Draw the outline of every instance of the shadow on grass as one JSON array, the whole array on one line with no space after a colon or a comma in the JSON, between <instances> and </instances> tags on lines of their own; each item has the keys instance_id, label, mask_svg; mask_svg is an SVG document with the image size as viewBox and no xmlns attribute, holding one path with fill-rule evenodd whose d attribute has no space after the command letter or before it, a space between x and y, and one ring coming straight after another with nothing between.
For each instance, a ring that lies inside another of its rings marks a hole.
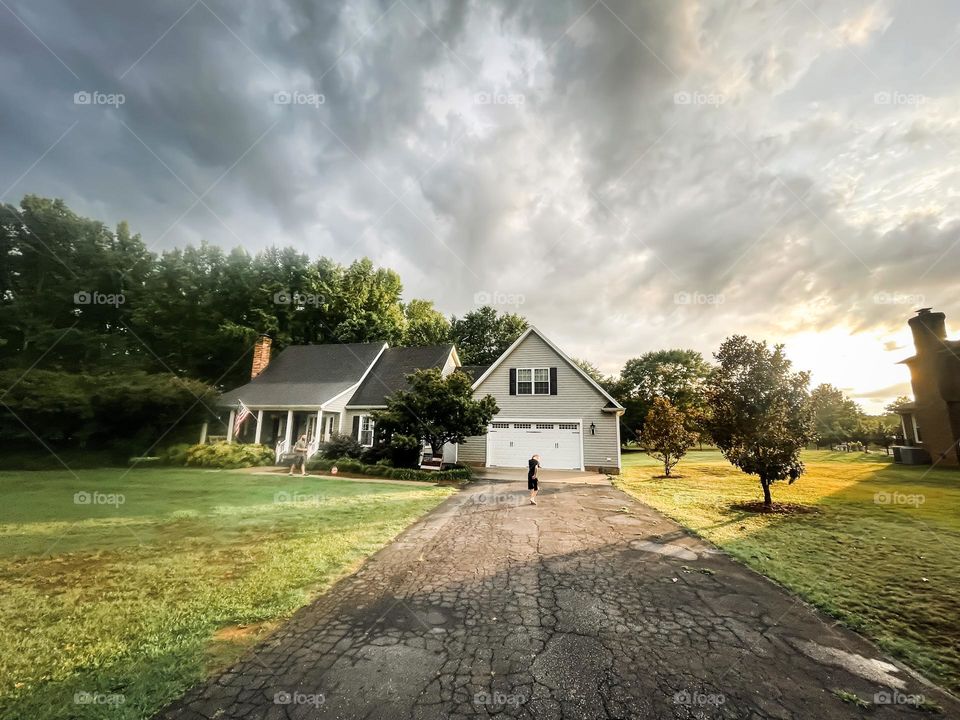
<instances>
[{"instance_id":1,"label":"shadow on grass","mask_svg":"<svg viewBox=\"0 0 960 720\"><path fill-rule=\"evenodd\" d=\"M813 514L821 512L820 509L815 506L792 503L783 503L775 502L768 506L761 501L755 501L751 502L746 502L732 503L729 507L733 510L751 514L758 513L768 515L788 515Z\"/></svg>"}]
</instances>

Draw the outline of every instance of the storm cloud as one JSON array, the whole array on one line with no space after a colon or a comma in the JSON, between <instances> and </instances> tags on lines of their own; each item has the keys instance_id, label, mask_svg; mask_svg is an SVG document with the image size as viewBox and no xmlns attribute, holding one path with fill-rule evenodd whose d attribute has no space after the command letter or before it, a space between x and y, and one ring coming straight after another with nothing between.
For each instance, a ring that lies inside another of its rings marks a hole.
<instances>
[{"instance_id":1,"label":"storm cloud","mask_svg":"<svg viewBox=\"0 0 960 720\"><path fill-rule=\"evenodd\" d=\"M960 106L955 70L960 54L960 9L948 2L862 1L635 2L626 0L456 2L351 0L347 2L185 0L150 4L8 0L0 9L1 200L14 203L26 192L62 197L77 211L113 223L126 218L155 251L205 240L227 247L288 245L346 262L364 254L401 272L408 296L433 298L443 311L460 314L491 298L525 315L569 351L614 372L625 359L652 349L677 346L709 351L735 331L786 342L819 380L845 386L872 409L905 389L906 373L892 364L904 354L904 321L920 303L960 318L957 293ZM809 343L817 336L834 338L837 355L859 350L857 363L878 368L850 379Z\"/></svg>"}]
</instances>

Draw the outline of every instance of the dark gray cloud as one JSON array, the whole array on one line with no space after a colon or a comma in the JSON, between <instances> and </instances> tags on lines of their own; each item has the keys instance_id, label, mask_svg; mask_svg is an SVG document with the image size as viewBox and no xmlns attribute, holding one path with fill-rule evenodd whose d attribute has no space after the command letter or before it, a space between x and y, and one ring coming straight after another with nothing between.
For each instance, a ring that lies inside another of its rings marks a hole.
<instances>
[{"instance_id":1,"label":"dark gray cloud","mask_svg":"<svg viewBox=\"0 0 960 720\"><path fill-rule=\"evenodd\" d=\"M156 250L206 239L225 246L288 244L345 261L365 254L402 272L409 296L431 297L447 312L464 313L479 298L493 297L528 316L572 352L613 371L625 358L663 346L692 346L707 352L734 331L785 341L821 380L849 387L873 407L907 377L893 363L904 342L904 321L919 301L960 317L954 281L960 248L956 64L960 10L945 0L925 4L923 14L904 0L673 2L442 2L430 0L230 3L220 0L157 4L8 0L0 27L0 135L3 141L0 188L8 202L29 191L63 197L79 211L113 222L126 218ZM74 104L74 92L123 93L120 107Z\"/></svg>"}]
</instances>

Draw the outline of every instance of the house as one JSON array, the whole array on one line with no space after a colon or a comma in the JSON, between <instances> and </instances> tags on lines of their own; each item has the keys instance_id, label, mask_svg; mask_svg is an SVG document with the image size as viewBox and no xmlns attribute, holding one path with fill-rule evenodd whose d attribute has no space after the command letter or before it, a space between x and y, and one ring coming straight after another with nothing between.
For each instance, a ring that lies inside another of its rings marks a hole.
<instances>
[{"instance_id":1,"label":"house","mask_svg":"<svg viewBox=\"0 0 960 720\"><path fill-rule=\"evenodd\" d=\"M277 459L288 452L303 433L308 437L310 456L323 443L339 433L351 434L364 446L372 446L374 438L373 410L387 407L385 397L398 389L407 388L406 375L420 368L439 368L446 374L460 366L454 346L405 348L391 348L385 343L362 343L289 346L271 360L271 338L262 335L255 345L250 382L222 395L218 404L231 409L227 428L227 441L266 444L275 448ZM240 402L253 413L252 421L242 424L238 437L233 435L234 422Z\"/></svg>"},{"instance_id":2,"label":"house","mask_svg":"<svg viewBox=\"0 0 960 720\"><path fill-rule=\"evenodd\" d=\"M620 473L620 417L625 409L536 328L531 326L491 366L465 368L474 378L474 393L480 395L493 395L500 409L486 435L469 438L458 446L458 461L473 465L497 467L521 467L535 453L540 454L543 468L591 470Z\"/></svg>"},{"instance_id":3,"label":"house","mask_svg":"<svg viewBox=\"0 0 960 720\"><path fill-rule=\"evenodd\" d=\"M500 409L486 435L468 438L463 444L445 447L443 460L483 466L524 467L533 453L540 454L543 468L620 472L619 418L624 408L538 330L531 326L490 366L462 366L454 345L394 349L383 343L290 346L271 359L270 338L263 335L256 344L250 382L223 395L218 404L230 410L227 441L263 443L275 447L278 460L303 433L309 438L309 455L336 433L350 434L363 445L372 446L376 438L373 411L386 408L389 395L408 386L406 377L418 369L437 368L445 375L460 369L472 376L475 394L494 396ZM233 436L234 419L240 402L253 413L253 421L244 422L237 437Z\"/></svg>"},{"instance_id":4,"label":"house","mask_svg":"<svg viewBox=\"0 0 960 720\"><path fill-rule=\"evenodd\" d=\"M915 347L915 355L902 361L910 370L914 401L898 408L906 445L893 447L896 461L910 464L932 463L943 466L960 466L960 454L957 449L960 444L960 341L947 340L944 313L923 308L907 322L911 329Z\"/></svg>"}]
</instances>

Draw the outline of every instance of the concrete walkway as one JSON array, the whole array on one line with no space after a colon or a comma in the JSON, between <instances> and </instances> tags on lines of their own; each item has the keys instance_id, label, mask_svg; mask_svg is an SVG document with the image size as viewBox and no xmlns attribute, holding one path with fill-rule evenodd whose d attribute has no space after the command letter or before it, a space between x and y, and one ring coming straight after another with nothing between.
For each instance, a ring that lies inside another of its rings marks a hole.
<instances>
[{"instance_id":1,"label":"concrete walkway","mask_svg":"<svg viewBox=\"0 0 960 720\"><path fill-rule=\"evenodd\" d=\"M858 635L837 627L786 592L684 532L676 524L596 478L545 480L538 507L529 506L522 482L478 482L446 502L311 605L224 675L194 690L160 714L165 718L453 718L474 717L573 718L863 718L865 712L833 692L853 693L872 704L870 718L935 717L904 702L919 694L942 707L944 717L960 717L960 704L888 660Z\"/></svg>"}]
</instances>

